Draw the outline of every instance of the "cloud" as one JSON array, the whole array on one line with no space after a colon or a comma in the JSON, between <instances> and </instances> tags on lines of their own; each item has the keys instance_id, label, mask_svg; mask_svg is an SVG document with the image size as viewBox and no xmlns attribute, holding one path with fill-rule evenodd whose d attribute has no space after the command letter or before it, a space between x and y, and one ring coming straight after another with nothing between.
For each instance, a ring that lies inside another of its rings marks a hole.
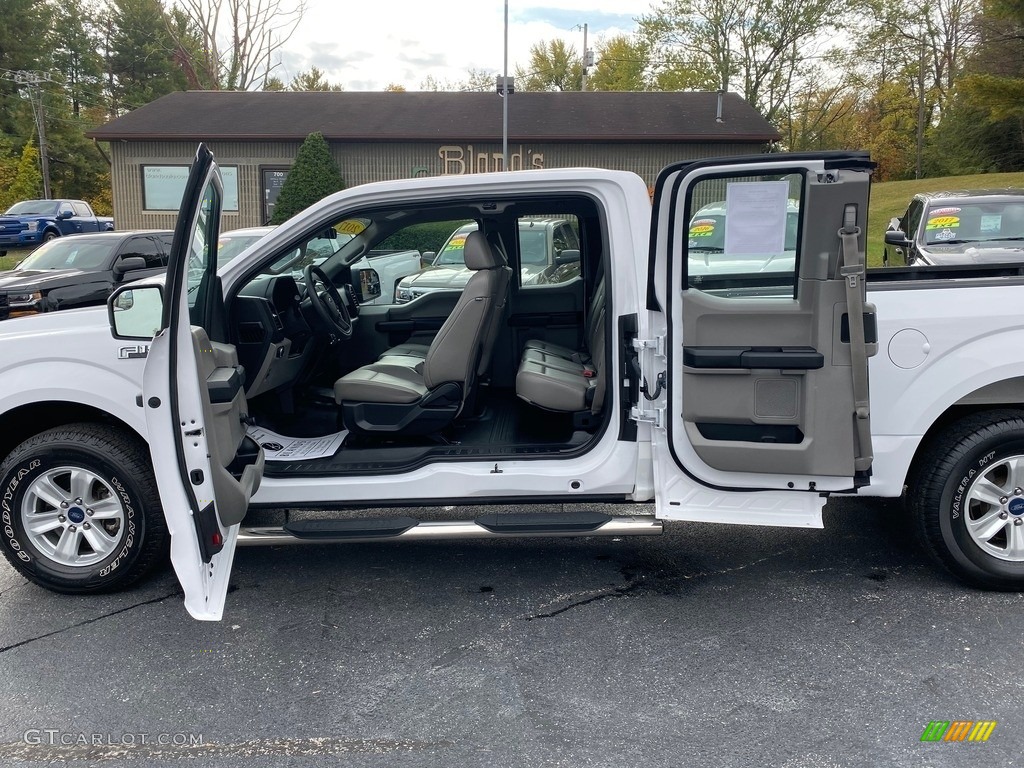
<instances>
[{"instance_id":1,"label":"cloud","mask_svg":"<svg viewBox=\"0 0 1024 768\"><path fill-rule=\"evenodd\" d=\"M622 29L631 29L635 26L633 14L603 12L594 10L583 10L543 7L530 7L516 10L514 16L510 9L510 20L523 23L538 22L546 23L554 27L569 30L586 23L591 32L596 32L611 28Z\"/></svg>"}]
</instances>

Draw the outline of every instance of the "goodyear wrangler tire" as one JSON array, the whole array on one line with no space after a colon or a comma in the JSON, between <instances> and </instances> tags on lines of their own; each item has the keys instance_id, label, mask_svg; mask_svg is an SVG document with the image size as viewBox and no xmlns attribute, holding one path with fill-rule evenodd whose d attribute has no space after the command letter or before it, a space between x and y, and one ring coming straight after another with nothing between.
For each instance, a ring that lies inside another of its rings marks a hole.
<instances>
[{"instance_id":1,"label":"goodyear wrangler tire","mask_svg":"<svg viewBox=\"0 0 1024 768\"><path fill-rule=\"evenodd\" d=\"M908 502L917 524L919 537L931 554L956 575L971 585L996 590L1024 590L1024 412L1006 410L973 415L954 423L938 436L916 464L908 484Z\"/></svg>"},{"instance_id":2,"label":"goodyear wrangler tire","mask_svg":"<svg viewBox=\"0 0 1024 768\"><path fill-rule=\"evenodd\" d=\"M13 567L32 582L56 592L76 594L117 590L134 583L167 557L169 539L146 447L138 438L113 427L95 424L75 424L48 430L22 443L0 465L0 547Z\"/></svg>"}]
</instances>

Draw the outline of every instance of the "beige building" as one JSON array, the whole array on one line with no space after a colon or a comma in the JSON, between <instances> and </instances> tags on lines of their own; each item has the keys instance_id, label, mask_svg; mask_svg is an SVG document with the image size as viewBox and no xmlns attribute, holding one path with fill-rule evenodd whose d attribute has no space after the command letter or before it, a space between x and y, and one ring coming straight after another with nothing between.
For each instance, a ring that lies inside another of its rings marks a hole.
<instances>
[{"instance_id":1,"label":"beige building","mask_svg":"<svg viewBox=\"0 0 1024 768\"><path fill-rule=\"evenodd\" d=\"M172 228L190 162L200 140L212 149L225 178L225 229L264 224L301 143L310 132L322 132L348 186L391 179L503 170L502 97L492 93L413 92L176 92L91 131L90 137L110 143L115 221L119 228ZM582 166L634 171L652 186L660 169L674 161L765 152L780 135L749 105L735 94L697 93L544 92L511 94L507 133L510 170Z\"/></svg>"}]
</instances>

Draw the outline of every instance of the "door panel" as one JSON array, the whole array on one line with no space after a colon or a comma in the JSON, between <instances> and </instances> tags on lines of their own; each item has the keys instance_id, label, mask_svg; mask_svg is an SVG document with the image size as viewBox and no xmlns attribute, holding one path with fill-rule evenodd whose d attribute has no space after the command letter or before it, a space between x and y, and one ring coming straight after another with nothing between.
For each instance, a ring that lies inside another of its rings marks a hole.
<instances>
[{"instance_id":1,"label":"door panel","mask_svg":"<svg viewBox=\"0 0 1024 768\"><path fill-rule=\"evenodd\" d=\"M866 358L875 346L863 345L861 355L851 354L847 277L854 279L861 304L864 296L863 272L843 274L844 264L863 260L870 163L863 155L824 153L815 155L776 155L705 162L667 169L659 181L654 239L656 245L653 293L664 311L666 335L667 409L661 434L655 436L656 450L671 456L671 463L657 459L660 486L681 472L698 482L721 488L771 488L819 491L850 488L863 480L870 461L870 444L864 445L855 403L867 395L855 390L854 359L866 375ZM846 227L857 234L844 255L839 229Z\"/></svg>"},{"instance_id":2,"label":"door panel","mask_svg":"<svg viewBox=\"0 0 1024 768\"><path fill-rule=\"evenodd\" d=\"M144 376L144 396L150 447L162 505L172 538L171 560L185 594L185 606L196 619L219 620L222 615L240 520L245 516L250 496L257 490L263 471L263 450L246 438L241 417L248 411L242 385L244 378L233 346L212 341L206 329L219 312L213 303L222 301L216 280L216 253L223 186L211 154L201 145L187 183L169 262L161 326L151 345Z\"/></svg>"}]
</instances>

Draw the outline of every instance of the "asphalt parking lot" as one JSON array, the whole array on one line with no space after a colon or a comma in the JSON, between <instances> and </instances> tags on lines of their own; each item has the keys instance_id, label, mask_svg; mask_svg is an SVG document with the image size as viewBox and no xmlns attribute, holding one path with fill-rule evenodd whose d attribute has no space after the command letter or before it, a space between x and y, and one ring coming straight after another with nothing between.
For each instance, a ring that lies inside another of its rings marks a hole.
<instances>
[{"instance_id":1,"label":"asphalt parking lot","mask_svg":"<svg viewBox=\"0 0 1024 768\"><path fill-rule=\"evenodd\" d=\"M26 583L4 563L0 568L0 765L107 765L127 758L134 765L285 766L782 766L787 767L1021 765L1024 756L1024 595L975 592L937 570L909 540L892 503L845 501L827 509L825 531L676 524L663 537L294 547L240 550L224 622L200 623L188 618L169 570L127 593L87 598L56 596ZM997 721L988 742L920 742L923 730L932 721Z\"/></svg>"}]
</instances>

